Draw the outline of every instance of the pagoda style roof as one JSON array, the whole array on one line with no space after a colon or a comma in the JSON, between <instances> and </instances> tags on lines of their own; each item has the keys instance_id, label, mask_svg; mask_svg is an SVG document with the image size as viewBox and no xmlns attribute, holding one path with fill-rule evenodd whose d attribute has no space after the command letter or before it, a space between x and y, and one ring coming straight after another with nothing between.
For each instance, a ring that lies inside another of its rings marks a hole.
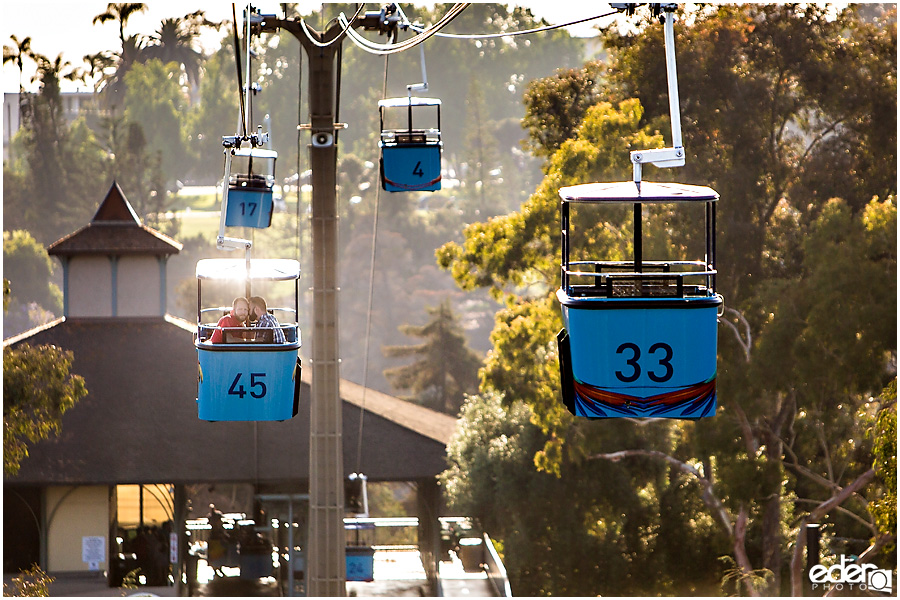
<instances>
[{"instance_id":1,"label":"pagoda style roof","mask_svg":"<svg viewBox=\"0 0 900 600\"><path fill-rule=\"evenodd\" d=\"M178 253L182 248L182 244L154 229L143 225L117 183L114 181L100 206L89 224L51 244L48 248L48 254L52 256L68 256L98 254L107 255L134 254L167 255Z\"/></svg>"}]
</instances>

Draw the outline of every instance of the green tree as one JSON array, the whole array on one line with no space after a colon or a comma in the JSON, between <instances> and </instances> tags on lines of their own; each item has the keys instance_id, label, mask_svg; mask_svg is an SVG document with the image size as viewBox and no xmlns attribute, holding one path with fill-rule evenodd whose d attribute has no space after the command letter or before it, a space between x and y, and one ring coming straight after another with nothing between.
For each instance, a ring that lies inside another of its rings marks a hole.
<instances>
[{"instance_id":1,"label":"green tree","mask_svg":"<svg viewBox=\"0 0 900 600\"><path fill-rule=\"evenodd\" d=\"M123 47L126 45L126 38L124 32L124 28L130 17L137 13L145 11L147 7L144 3L130 3L126 2L120 3L114 3L112 2L108 4L106 11L95 16L92 22L93 24L102 23L109 21L117 21L119 30L119 37Z\"/></svg>"},{"instance_id":2,"label":"green tree","mask_svg":"<svg viewBox=\"0 0 900 600\"><path fill-rule=\"evenodd\" d=\"M880 405L871 396L884 386L896 359L896 210L892 196L860 205L860 198L810 204L809 188L800 185L799 172L827 136L844 136L836 110L854 111L846 105L828 106L804 79L813 68L847 78L846 64L834 58L834 49L872 46L881 34L861 25L853 8L835 15L809 5L708 7L678 31L679 60L686 147L693 154L678 179L711 184L723 194L719 215L728 260L720 260L727 304L719 348L719 414L702 425L668 423L604 425L571 418L559 402L553 336L561 324L550 290L558 285L558 188L569 184L629 178L628 149L662 147L663 137L655 134L668 111L661 27L649 27L627 37L605 36L611 48L609 102L588 107L573 139L560 143L545 167L545 178L519 212L467 227L464 242L444 245L437 256L463 289L490 287L508 306L498 314L491 353L482 374L482 389L526 402L545 439L533 462L541 469L565 478L583 462L614 462L625 467L639 489L660 498L671 488L639 484L662 463L694 485L694 494L671 494L673 514L682 516L680 547L713 543L733 555L730 569L706 554L704 571L735 579L747 594L786 592L793 519L823 519L842 536L866 539L875 535L873 515L852 494L871 497L872 448L865 435ZM615 214L586 226L584 251L613 256L627 252L628 221ZM620 555L642 560L651 548L665 557L673 551L663 539L649 534L625 541ZM573 491L573 503L613 504L612 514L627 514L628 493L592 499ZM680 245L676 227L651 227L646 244ZM872 58L887 81L895 70L895 54L885 50ZM659 563L659 592L678 574L677 558ZM693 523L698 495L715 528L712 534ZM896 97L880 95L878 102L896 103ZM650 520L643 531L661 531ZM830 172L832 182L845 177L841 172Z\"/></svg>"},{"instance_id":3,"label":"green tree","mask_svg":"<svg viewBox=\"0 0 900 600\"><path fill-rule=\"evenodd\" d=\"M592 60L580 68L560 69L553 76L534 80L528 84L524 96L526 114L522 121L522 125L528 132L529 138L524 144L536 156L548 158L566 141L575 137L576 130L583 120L587 109L602 99L601 88L604 63Z\"/></svg>"},{"instance_id":4,"label":"green tree","mask_svg":"<svg viewBox=\"0 0 900 600\"><path fill-rule=\"evenodd\" d=\"M177 235L178 221L165 219L164 214L167 207L168 194L162 169L161 153L149 148L141 125L127 120L121 116L110 115L100 120L103 139L101 143L110 159L106 165L107 181L117 181L137 213L147 225L162 230L169 235Z\"/></svg>"},{"instance_id":5,"label":"green tree","mask_svg":"<svg viewBox=\"0 0 900 600\"><path fill-rule=\"evenodd\" d=\"M70 373L74 356L72 352L48 345L33 347L27 344L22 344L16 347L4 346L3 353L4 435L4 474L15 475L28 455L28 445L58 434L61 430L63 414L87 394L82 376Z\"/></svg>"},{"instance_id":6,"label":"green tree","mask_svg":"<svg viewBox=\"0 0 900 600\"><path fill-rule=\"evenodd\" d=\"M143 50L147 60L158 59L165 64L174 62L180 66L192 90L199 87L201 67L205 59L203 52L195 48L198 38L206 27L213 27L217 25L206 19L204 11L198 10L179 18L172 18L164 19L156 33L151 36L151 43Z\"/></svg>"},{"instance_id":7,"label":"green tree","mask_svg":"<svg viewBox=\"0 0 900 600\"><path fill-rule=\"evenodd\" d=\"M3 268L5 277L10 283L10 307L12 314L8 316L4 324L7 336L23 331L29 327L41 323L20 323L19 313L27 315L27 305L34 303L53 314L58 315L62 313L62 294L58 287L51 282L53 271L53 264L45 248L34 239L26 230L3 231Z\"/></svg>"},{"instance_id":8,"label":"green tree","mask_svg":"<svg viewBox=\"0 0 900 600\"><path fill-rule=\"evenodd\" d=\"M395 358L420 357L414 363L386 370L385 375L397 390L410 390L414 395L406 399L455 416L462 403L464 394L475 391L480 358L467 347L465 337L462 333L448 299L436 307L425 308L432 318L423 326L404 325L399 328L406 335L426 339L424 343L411 346L388 346L383 348L384 355Z\"/></svg>"},{"instance_id":9,"label":"green tree","mask_svg":"<svg viewBox=\"0 0 900 600\"><path fill-rule=\"evenodd\" d=\"M108 21L116 21L118 25L121 49L118 55L118 63L115 73L108 77L104 77L103 84L104 95L107 105L115 109L122 106L124 99L126 88L125 76L132 66L141 59L140 55L145 42L140 35L126 37L124 31L127 21L135 14L145 11L147 7L145 3L136 3L124 2L120 3L110 2L104 12L97 15L92 20L93 24L102 24Z\"/></svg>"},{"instance_id":10,"label":"green tree","mask_svg":"<svg viewBox=\"0 0 900 600\"><path fill-rule=\"evenodd\" d=\"M885 198L896 184L896 10L875 23L865 23L853 5L841 11L822 4L711 5L676 28L679 86L685 148L691 153L680 178L710 184L733 208L720 216L719 257L722 264L740 265L740 269L717 278L726 299L745 298L754 286L783 265L777 260L769 260L766 233L773 224L779 203L786 199L808 221L828 199L840 195L858 211L875 195ZM668 103L662 27L647 27L636 34L621 35L611 29L601 36L614 62L607 88L613 99L638 98L650 118L667 115ZM856 167L867 169L874 185L864 183L869 177L835 177L835 173Z\"/></svg>"},{"instance_id":11,"label":"green tree","mask_svg":"<svg viewBox=\"0 0 900 600\"><path fill-rule=\"evenodd\" d=\"M192 153L192 179L209 184L222 180L224 160L222 142L222 135L235 135L235 127L239 120L238 92L234 74L234 63L233 46L226 37L221 48L202 65L202 76L199 89L199 103L191 107L184 125L184 136ZM273 135L273 139L278 139L278 135Z\"/></svg>"},{"instance_id":12,"label":"green tree","mask_svg":"<svg viewBox=\"0 0 900 600\"><path fill-rule=\"evenodd\" d=\"M125 39L121 50L115 57L115 68L112 72L104 71L97 86L104 108L115 114L124 108L126 100L127 86L126 77L134 65L139 64L145 60L143 52L146 46L146 39L140 35L134 35Z\"/></svg>"},{"instance_id":13,"label":"green tree","mask_svg":"<svg viewBox=\"0 0 900 600\"><path fill-rule=\"evenodd\" d=\"M84 61L89 66L85 72L86 80L90 80L94 94L97 93L99 81L101 80L106 69L114 65L115 59L111 52L105 50L95 53L82 56Z\"/></svg>"},{"instance_id":14,"label":"green tree","mask_svg":"<svg viewBox=\"0 0 900 600\"><path fill-rule=\"evenodd\" d=\"M889 552L884 562L887 568L896 563L897 505L897 417L896 404L897 384L896 379L882 392L883 408L879 411L873 432L875 445L874 450L875 459L874 466L876 479L883 487L882 496L873 502L871 510L874 516L878 534L873 545L882 543Z\"/></svg>"},{"instance_id":15,"label":"green tree","mask_svg":"<svg viewBox=\"0 0 900 600\"><path fill-rule=\"evenodd\" d=\"M134 65L126 77L127 89L124 114L126 121L140 125L143 131L149 153L160 157L162 171L168 180L183 179L187 171L185 145L182 136L182 116L187 109L189 101L178 82L180 68L174 63L163 64L159 59L152 59L142 64Z\"/></svg>"},{"instance_id":16,"label":"green tree","mask_svg":"<svg viewBox=\"0 0 900 600\"><path fill-rule=\"evenodd\" d=\"M103 155L82 119L77 120L70 126L65 120L60 93L60 77L69 75L67 64L60 55L55 60L39 57L37 77L41 84L37 94L27 94L23 101L22 125L13 144L20 149L14 162L4 165L4 224L7 229L26 229L41 243L49 243L81 226L89 219L99 200L103 183L98 180L97 174L103 171Z\"/></svg>"},{"instance_id":17,"label":"green tree","mask_svg":"<svg viewBox=\"0 0 900 600\"><path fill-rule=\"evenodd\" d=\"M10 36L14 46L3 45L3 64L10 62L15 64L19 72L19 88L20 94L23 90L22 79L25 58L35 58L31 48L31 37L27 36L20 41L14 34Z\"/></svg>"}]
</instances>

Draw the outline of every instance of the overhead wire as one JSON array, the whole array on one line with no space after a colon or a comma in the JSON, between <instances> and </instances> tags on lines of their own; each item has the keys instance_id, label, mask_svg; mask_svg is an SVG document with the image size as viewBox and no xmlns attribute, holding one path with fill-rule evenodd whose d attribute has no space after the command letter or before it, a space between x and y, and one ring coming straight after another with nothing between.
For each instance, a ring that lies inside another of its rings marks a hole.
<instances>
[{"instance_id":1,"label":"overhead wire","mask_svg":"<svg viewBox=\"0 0 900 600\"><path fill-rule=\"evenodd\" d=\"M377 185L374 210L368 294L367 305L367 312L363 364L363 392L360 413L357 449L357 473L361 473L362 440L366 401L366 393L368 389L369 349L371 334L371 319L374 291L379 207L382 187ZM382 100L386 96L388 73L389 56L386 54L383 79Z\"/></svg>"},{"instance_id":2,"label":"overhead wire","mask_svg":"<svg viewBox=\"0 0 900 600\"><path fill-rule=\"evenodd\" d=\"M531 29L500 33L486 34L466 34L444 33L434 33L438 37L461 39L486 39L507 37L532 34L567 27L574 25L615 15L619 13L618 9L607 13L561 24L553 25L549 25ZM421 26L409 24L409 27L415 31L424 30Z\"/></svg>"},{"instance_id":3,"label":"overhead wire","mask_svg":"<svg viewBox=\"0 0 900 600\"><path fill-rule=\"evenodd\" d=\"M371 41L362 36L351 28L346 29L347 37L366 52L379 55L391 54L401 52L411 48L427 40L461 14L469 3L457 3L435 24L405 41L391 44L382 44ZM351 24L342 13L339 17L341 24L347 26Z\"/></svg>"},{"instance_id":4,"label":"overhead wire","mask_svg":"<svg viewBox=\"0 0 900 600\"><path fill-rule=\"evenodd\" d=\"M304 19L299 20L301 29L312 44L318 47L327 47L341 40L345 34L348 34L352 27L352 24L365 6L365 3L360 3L357 11L349 22L345 23L340 23L346 28L342 32L333 39L327 42L321 42L317 40L311 35L308 27ZM342 12L340 16L344 17L344 21L347 21Z\"/></svg>"},{"instance_id":5,"label":"overhead wire","mask_svg":"<svg viewBox=\"0 0 900 600\"><path fill-rule=\"evenodd\" d=\"M239 92L239 97L241 126L243 129L243 136L246 137L247 133L245 118L244 94L243 89L243 77L240 58L240 46L237 28L237 24L235 3L232 3L233 19L233 37Z\"/></svg>"}]
</instances>

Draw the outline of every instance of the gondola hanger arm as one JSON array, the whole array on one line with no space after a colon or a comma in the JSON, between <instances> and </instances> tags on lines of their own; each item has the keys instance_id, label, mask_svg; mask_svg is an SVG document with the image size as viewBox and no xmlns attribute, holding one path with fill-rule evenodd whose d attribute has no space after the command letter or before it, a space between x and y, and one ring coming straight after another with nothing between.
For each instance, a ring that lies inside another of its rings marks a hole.
<instances>
[{"instance_id":1,"label":"gondola hanger arm","mask_svg":"<svg viewBox=\"0 0 900 600\"><path fill-rule=\"evenodd\" d=\"M650 164L663 168L685 166L685 152L682 139L676 61L674 46L674 12L678 6L674 3L650 3L651 10L654 15L663 14L667 76L670 116L672 132L672 147L667 148L631 151L630 155L633 166L633 179L636 184L640 184L642 176L642 164ZM639 4L633 3L612 3L611 7L630 15Z\"/></svg>"}]
</instances>

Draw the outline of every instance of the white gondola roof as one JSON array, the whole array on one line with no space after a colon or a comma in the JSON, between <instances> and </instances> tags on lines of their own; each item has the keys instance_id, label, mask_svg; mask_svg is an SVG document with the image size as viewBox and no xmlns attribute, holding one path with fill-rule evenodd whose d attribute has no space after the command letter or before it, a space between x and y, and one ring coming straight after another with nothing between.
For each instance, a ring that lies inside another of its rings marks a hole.
<instances>
[{"instance_id":1,"label":"white gondola roof","mask_svg":"<svg viewBox=\"0 0 900 600\"><path fill-rule=\"evenodd\" d=\"M412 106L441 106L441 100L435 98L413 97L397 97L395 98L389 98L380 100L378 103L379 108L405 107Z\"/></svg>"},{"instance_id":2,"label":"white gondola roof","mask_svg":"<svg viewBox=\"0 0 900 600\"><path fill-rule=\"evenodd\" d=\"M260 148L242 147L233 149L233 155L242 157L251 156L255 158L277 159L277 151Z\"/></svg>"},{"instance_id":3,"label":"white gondola roof","mask_svg":"<svg viewBox=\"0 0 900 600\"><path fill-rule=\"evenodd\" d=\"M251 259L250 270L250 280L271 280L276 281L299 279L300 266L298 261L291 259ZM246 278L246 259L203 259L197 262L196 273L197 279L207 279L220 280L235 279L242 280Z\"/></svg>"},{"instance_id":4,"label":"white gondola roof","mask_svg":"<svg viewBox=\"0 0 900 600\"><path fill-rule=\"evenodd\" d=\"M560 188L559 195L564 200L572 202L635 203L701 202L717 201L719 196L716 191L708 187L674 183L656 183L645 181L638 184L632 181L622 182L590 183Z\"/></svg>"}]
</instances>

